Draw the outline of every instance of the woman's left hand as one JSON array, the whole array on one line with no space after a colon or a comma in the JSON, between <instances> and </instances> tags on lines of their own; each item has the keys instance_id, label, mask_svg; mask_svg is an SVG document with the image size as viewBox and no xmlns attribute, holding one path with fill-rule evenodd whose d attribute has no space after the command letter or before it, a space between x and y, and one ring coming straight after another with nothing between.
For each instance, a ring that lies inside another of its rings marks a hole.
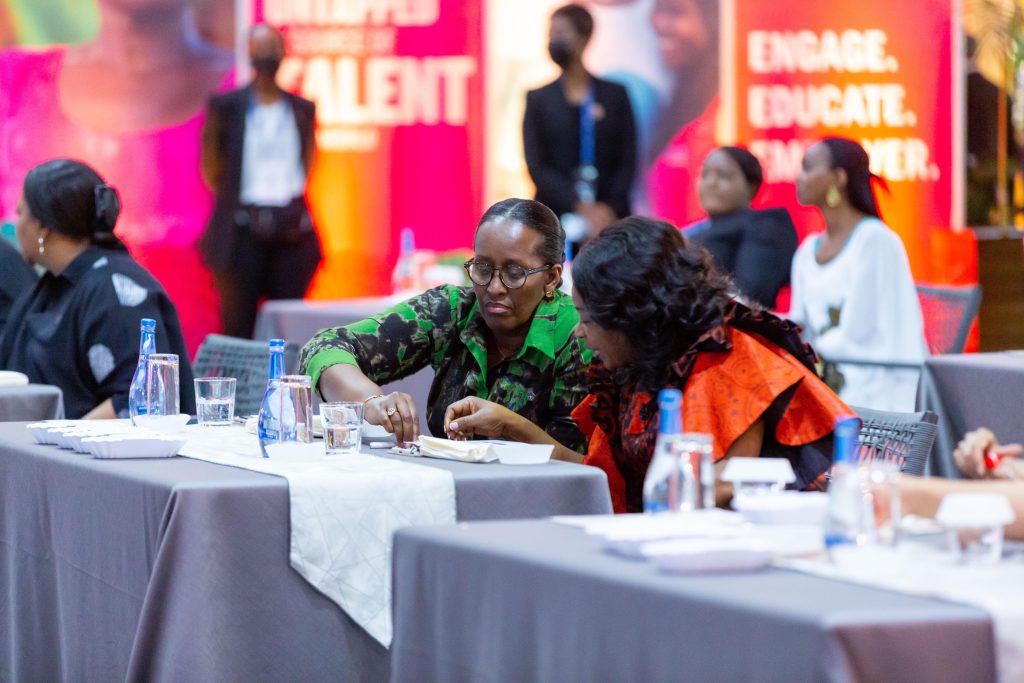
<instances>
[{"instance_id":1,"label":"woman's left hand","mask_svg":"<svg viewBox=\"0 0 1024 683\"><path fill-rule=\"evenodd\" d=\"M510 423L517 419L525 419L505 407L489 401L475 397L468 397L452 403L447 409L444 418L445 431L449 438L455 440L465 440L478 436L493 438L505 438Z\"/></svg>"}]
</instances>

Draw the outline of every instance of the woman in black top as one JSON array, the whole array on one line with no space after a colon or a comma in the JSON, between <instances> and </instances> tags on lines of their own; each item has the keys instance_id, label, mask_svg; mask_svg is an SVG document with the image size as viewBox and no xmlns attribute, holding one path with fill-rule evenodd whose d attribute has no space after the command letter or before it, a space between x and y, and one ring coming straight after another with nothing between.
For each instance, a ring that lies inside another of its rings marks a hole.
<instances>
[{"instance_id":1,"label":"woman in black top","mask_svg":"<svg viewBox=\"0 0 1024 683\"><path fill-rule=\"evenodd\" d=\"M122 242L112 233L121 208L117 193L92 168L79 161L60 159L40 164L27 174L17 212L16 234L25 260L47 271L34 287L15 302L0 344L0 367L25 373L34 382L59 386L63 392L66 414L72 418L111 418L127 415L127 396L138 358L139 326L142 317L157 320L157 352L178 354L182 412L194 413L191 370L176 311L160 284L130 256Z\"/></svg>"},{"instance_id":2,"label":"woman in black top","mask_svg":"<svg viewBox=\"0 0 1024 683\"><path fill-rule=\"evenodd\" d=\"M684 231L687 239L706 248L720 269L732 276L739 291L745 299L770 309L774 308L779 292L789 281L791 265L798 241L793 223L787 211L781 207L754 211L750 206L762 183L763 175L761 167L755 156L743 148L724 146L714 150L705 159L697 185L701 203L709 217Z\"/></svg>"}]
</instances>

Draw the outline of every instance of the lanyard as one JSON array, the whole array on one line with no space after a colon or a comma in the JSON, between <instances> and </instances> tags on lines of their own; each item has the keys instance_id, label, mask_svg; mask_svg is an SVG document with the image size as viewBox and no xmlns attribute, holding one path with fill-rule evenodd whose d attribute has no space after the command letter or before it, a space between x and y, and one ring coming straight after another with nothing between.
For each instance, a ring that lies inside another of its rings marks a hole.
<instances>
[{"instance_id":1,"label":"lanyard","mask_svg":"<svg viewBox=\"0 0 1024 683\"><path fill-rule=\"evenodd\" d=\"M595 161L595 127L594 106L595 102L593 85L591 85L587 90L580 108L580 167L593 166Z\"/></svg>"}]
</instances>

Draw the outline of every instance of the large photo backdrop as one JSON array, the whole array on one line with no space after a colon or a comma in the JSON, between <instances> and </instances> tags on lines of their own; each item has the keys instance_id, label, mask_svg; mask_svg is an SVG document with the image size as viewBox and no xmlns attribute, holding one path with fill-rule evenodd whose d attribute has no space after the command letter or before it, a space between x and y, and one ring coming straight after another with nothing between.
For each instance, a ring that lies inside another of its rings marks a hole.
<instances>
[{"instance_id":1,"label":"large photo backdrop","mask_svg":"<svg viewBox=\"0 0 1024 683\"><path fill-rule=\"evenodd\" d=\"M412 228L417 247L440 251L469 247L476 222L486 205L504 197L533 195L522 155L521 126L525 92L554 78L557 71L546 55L548 15L560 3L549 0L376 0L372 2L323 2L312 0L189 0L125 3L118 0L0 0L0 218L9 237L24 174L33 164L57 156L78 156L99 168L122 193L125 211L118 230L138 259L162 281L179 308L190 348L219 327L216 296L194 246L208 219L212 200L199 175L199 136L209 95L248 81L249 71L239 40L254 20L274 24L286 34L289 55L280 72L281 85L318 102L318 155L308 193L326 257L308 294L318 299L387 293L401 229ZM597 27L585 60L593 73L625 84L637 119L640 150L635 209L684 225L702 216L694 185L703 158L717 143L747 144L762 159L769 181L757 203L789 207L803 236L820 225L816 212L796 206L792 183L804 148L814 138L834 133L862 140L889 189L879 195L885 219L904 238L918 280L964 282L974 277L973 243L962 227L962 110L959 21L952 0L923 0L891 13L892 0L863 0L855 6L785 0L588 0Z\"/></svg>"}]
</instances>

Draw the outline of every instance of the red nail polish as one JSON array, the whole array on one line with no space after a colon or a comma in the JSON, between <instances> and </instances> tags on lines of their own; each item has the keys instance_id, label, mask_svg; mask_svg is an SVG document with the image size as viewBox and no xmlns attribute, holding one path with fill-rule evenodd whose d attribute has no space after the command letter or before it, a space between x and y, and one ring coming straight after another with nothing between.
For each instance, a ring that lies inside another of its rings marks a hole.
<instances>
[{"instance_id":1,"label":"red nail polish","mask_svg":"<svg viewBox=\"0 0 1024 683\"><path fill-rule=\"evenodd\" d=\"M984 455L984 461L985 465L988 470L993 470L997 468L1002 460L1002 456L994 450L988 450Z\"/></svg>"}]
</instances>

